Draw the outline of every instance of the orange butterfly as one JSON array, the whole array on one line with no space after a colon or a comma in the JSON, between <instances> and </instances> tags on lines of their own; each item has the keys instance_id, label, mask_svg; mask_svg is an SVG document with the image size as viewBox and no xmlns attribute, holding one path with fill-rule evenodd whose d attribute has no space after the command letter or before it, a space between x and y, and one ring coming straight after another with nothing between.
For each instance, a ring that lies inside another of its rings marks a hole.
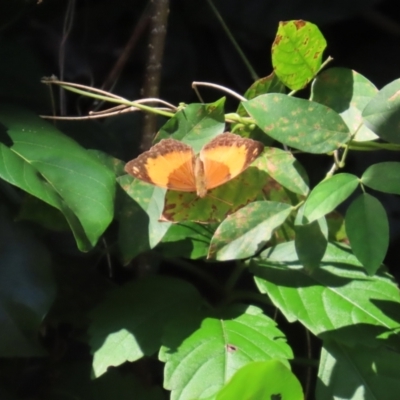
<instances>
[{"instance_id":1,"label":"orange butterfly","mask_svg":"<svg viewBox=\"0 0 400 400\"><path fill-rule=\"evenodd\" d=\"M203 147L197 157L192 147L174 139L164 139L135 159L127 163L125 167L126 172L143 181L167 189L186 192L196 192L200 198L205 197L208 191L229 181L245 170L261 153L264 147L262 143L227 132L217 136Z\"/></svg>"}]
</instances>

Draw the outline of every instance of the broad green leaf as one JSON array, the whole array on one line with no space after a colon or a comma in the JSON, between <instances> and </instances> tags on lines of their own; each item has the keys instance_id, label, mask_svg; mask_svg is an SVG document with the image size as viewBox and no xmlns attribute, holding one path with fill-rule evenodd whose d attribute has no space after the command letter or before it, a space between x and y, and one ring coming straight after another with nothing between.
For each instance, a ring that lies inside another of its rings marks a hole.
<instances>
[{"instance_id":1,"label":"broad green leaf","mask_svg":"<svg viewBox=\"0 0 400 400\"><path fill-rule=\"evenodd\" d=\"M361 344L376 347L383 343L382 339L376 339L381 335L395 329L399 326L400 305L400 295L396 283L391 276L383 272L371 277L367 276L359 262L346 246L338 244L329 244L321 264L321 268L314 270L311 274L300 265L293 242L287 242L266 250L261 255L258 261L252 260L250 271L254 273L256 283L260 291L267 294L273 303L285 316L290 323L297 320L313 333L323 339L329 339L350 345Z\"/></svg>"},{"instance_id":2,"label":"broad green leaf","mask_svg":"<svg viewBox=\"0 0 400 400\"><path fill-rule=\"evenodd\" d=\"M319 267L326 250L328 242L327 243L328 229L326 219L323 217L318 220L316 220L308 224L300 225L295 225L295 245L297 254L300 262L306 269L311 270Z\"/></svg>"},{"instance_id":3,"label":"broad green leaf","mask_svg":"<svg viewBox=\"0 0 400 400\"><path fill-rule=\"evenodd\" d=\"M276 94L272 93L259 96L253 99L242 103L244 107L255 122L265 133L282 143L306 152L313 153L327 153L336 149L347 142L350 137L349 129L339 114L333 110L321 104L302 99L292 97L282 94Z\"/></svg>"},{"instance_id":4,"label":"broad green leaf","mask_svg":"<svg viewBox=\"0 0 400 400\"><path fill-rule=\"evenodd\" d=\"M396 194L400 194L400 162L382 162L370 166L364 173L361 178L361 183L375 190L387 193Z\"/></svg>"},{"instance_id":5,"label":"broad green leaf","mask_svg":"<svg viewBox=\"0 0 400 400\"><path fill-rule=\"evenodd\" d=\"M263 156L258 158L259 164L261 162L270 176L284 187L293 192L302 195L307 195L309 191L309 182L307 174L303 167L290 152L279 149L278 148L270 147L265 150Z\"/></svg>"},{"instance_id":6,"label":"broad green leaf","mask_svg":"<svg viewBox=\"0 0 400 400\"><path fill-rule=\"evenodd\" d=\"M258 201L249 204L233 214L227 217L216 230L211 242L209 251L208 258L214 258L221 261L240 259L251 257L263 248L270 239L274 230L285 222L292 210L292 206L289 204L267 201Z\"/></svg>"},{"instance_id":7,"label":"broad green leaf","mask_svg":"<svg viewBox=\"0 0 400 400\"><path fill-rule=\"evenodd\" d=\"M303 400L304 396L301 385L294 374L283 364L279 361L275 360L249 363L238 371L235 374L224 388L216 395L216 400L249 399L268 400L272 399Z\"/></svg>"},{"instance_id":8,"label":"broad green leaf","mask_svg":"<svg viewBox=\"0 0 400 400\"><path fill-rule=\"evenodd\" d=\"M93 370L96 378L106 372L109 366L117 366L127 361L134 361L145 355L153 355L161 345L161 337L165 324L172 318L176 316L177 312L190 314L200 306L202 301L197 291L188 283L175 279L163 277L152 277L145 279L141 279L117 288L110 292L107 298L92 313L92 323L89 329L91 351L94 355L93 362Z\"/></svg>"},{"instance_id":9,"label":"broad green leaf","mask_svg":"<svg viewBox=\"0 0 400 400\"><path fill-rule=\"evenodd\" d=\"M253 83L245 93L244 97L249 100L254 98L262 94L271 93L285 93L286 89L282 82L279 80L274 72L266 77L259 79Z\"/></svg>"},{"instance_id":10,"label":"broad green leaf","mask_svg":"<svg viewBox=\"0 0 400 400\"><path fill-rule=\"evenodd\" d=\"M194 103L186 106L179 111L162 126L156 137L156 141L167 138L172 138L183 142L193 147L195 152L198 153L204 145L219 134L224 132L225 127L224 108L225 98L222 98L213 103L205 104L200 104Z\"/></svg>"},{"instance_id":11,"label":"broad green leaf","mask_svg":"<svg viewBox=\"0 0 400 400\"><path fill-rule=\"evenodd\" d=\"M381 138L389 142L400 144L400 78L383 87L379 92L367 105L364 109L362 114L366 126L379 136Z\"/></svg>"},{"instance_id":12,"label":"broad green leaf","mask_svg":"<svg viewBox=\"0 0 400 400\"><path fill-rule=\"evenodd\" d=\"M330 68L317 76L312 85L312 91L311 100L326 105L340 114L347 125L351 133L356 135L352 140L359 141L365 141L374 140L379 137L364 125L362 117L362 112L370 100L375 96L378 91L376 87L367 79L362 75L352 70L345 68Z\"/></svg>"},{"instance_id":13,"label":"broad green leaf","mask_svg":"<svg viewBox=\"0 0 400 400\"><path fill-rule=\"evenodd\" d=\"M259 79L252 84L249 89L245 92L244 97L249 100L258 96L262 94L271 93L285 93L286 89L282 82L279 80L273 71L269 76ZM265 146L272 145L273 139L266 136L257 126L246 124L239 124L234 125L235 132L240 132L241 136L248 137L250 136L254 139L262 141ZM242 104L239 104L237 112L241 116L248 116L248 115Z\"/></svg>"},{"instance_id":14,"label":"broad green leaf","mask_svg":"<svg viewBox=\"0 0 400 400\"><path fill-rule=\"evenodd\" d=\"M169 228L171 224L167 222L159 222L164 202L165 190L132 178L130 175L125 175L116 179L122 190L119 193L117 205L119 225L118 242L123 264L127 264L131 260L137 255L155 247L161 240Z\"/></svg>"},{"instance_id":15,"label":"broad green leaf","mask_svg":"<svg viewBox=\"0 0 400 400\"><path fill-rule=\"evenodd\" d=\"M374 197L366 193L364 193L352 202L347 211L345 221L346 230L353 252L363 265L368 273L368 274L373 275L381 265L386 254L389 244L389 224L385 210L381 203Z\"/></svg>"},{"instance_id":16,"label":"broad green leaf","mask_svg":"<svg viewBox=\"0 0 400 400\"><path fill-rule=\"evenodd\" d=\"M272 48L272 62L274 71L280 80L288 87L292 90L298 90L303 88L311 81L318 71L321 65L322 54L326 47L326 41L317 26L309 22L300 20L287 21L280 22L276 36Z\"/></svg>"},{"instance_id":17,"label":"broad green leaf","mask_svg":"<svg viewBox=\"0 0 400 400\"><path fill-rule=\"evenodd\" d=\"M352 194L359 184L358 178L354 175L346 173L339 173L321 182L312 190L307 199L304 206L304 223L309 223L324 216L332 211Z\"/></svg>"},{"instance_id":18,"label":"broad green leaf","mask_svg":"<svg viewBox=\"0 0 400 400\"><path fill-rule=\"evenodd\" d=\"M267 179L267 174L259 168L256 160L248 169L232 180L214 189L210 190L204 198L199 198L196 193L172 191L167 191L165 198L164 208L161 219L164 221L179 222L184 221L191 221L203 223L219 222L234 212L255 199L260 195Z\"/></svg>"},{"instance_id":19,"label":"broad green leaf","mask_svg":"<svg viewBox=\"0 0 400 400\"><path fill-rule=\"evenodd\" d=\"M1 106L0 111L0 122L6 127L10 142L10 147L0 143L0 177L12 184L39 198L63 212L73 231L81 250L87 250L96 243L113 218L114 205L115 175L105 167L88 152L71 139L65 136L54 127L30 112L20 108L9 106ZM85 242L84 234L89 242Z\"/></svg>"},{"instance_id":20,"label":"broad green leaf","mask_svg":"<svg viewBox=\"0 0 400 400\"><path fill-rule=\"evenodd\" d=\"M164 257L181 257L191 259L205 258L207 255L211 239L215 230L215 226L208 224L200 224L188 222L184 222L182 223L172 224L164 236L161 242L157 247L157 251L161 252Z\"/></svg>"},{"instance_id":21,"label":"broad green leaf","mask_svg":"<svg viewBox=\"0 0 400 400\"><path fill-rule=\"evenodd\" d=\"M225 385L238 369L253 361L279 360L288 366L287 360L293 356L282 332L276 328L276 323L256 307L236 305L223 313L213 317L207 317L201 320L193 321L190 326L179 319L169 325L163 338L163 346L160 352L160 360L166 363L164 375L164 387L171 391L171 400L181 400L204 399L214 395Z\"/></svg>"},{"instance_id":22,"label":"broad green leaf","mask_svg":"<svg viewBox=\"0 0 400 400\"><path fill-rule=\"evenodd\" d=\"M362 346L358 346L351 348L345 346L334 342L325 342L322 350L316 390L316 399L330 399L339 400L343 399L360 400L392 400L396 397L400 390L400 357L399 353L383 346L376 349L366 348Z\"/></svg>"},{"instance_id":23,"label":"broad green leaf","mask_svg":"<svg viewBox=\"0 0 400 400\"><path fill-rule=\"evenodd\" d=\"M0 356L9 358L46 356L46 352L38 340L43 320L54 300L56 289L50 263L50 256L46 248L29 231L19 224L11 222L5 215L4 210L0 208L0 321L1 325L0 336Z\"/></svg>"}]
</instances>

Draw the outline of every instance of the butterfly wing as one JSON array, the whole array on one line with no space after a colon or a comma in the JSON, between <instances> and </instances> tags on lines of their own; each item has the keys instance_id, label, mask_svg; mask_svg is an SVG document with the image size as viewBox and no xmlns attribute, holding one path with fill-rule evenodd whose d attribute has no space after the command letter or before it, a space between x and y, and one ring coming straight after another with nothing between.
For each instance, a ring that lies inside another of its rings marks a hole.
<instances>
[{"instance_id":1,"label":"butterfly wing","mask_svg":"<svg viewBox=\"0 0 400 400\"><path fill-rule=\"evenodd\" d=\"M207 190L217 187L234 178L246 169L263 151L264 145L260 142L227 132L225 132L215 138L203 147L200 153L200 158L203 163L206 187Z\"/></svg>"},{"instance_id":2,"label":"butterfly wing","mask_svg":"<svg viewBox=\"0 0 400 400\"><path fill-rule=\"evenodd\" d=\"M183 143L173 139L164 139L148 150L140 155L135 159L127 163L125 167L126 172L143 181L164 188L172 190L191 192L196 191L194 171L194 161L195 155L191 147Z\"/></svg>"}]
</instances>

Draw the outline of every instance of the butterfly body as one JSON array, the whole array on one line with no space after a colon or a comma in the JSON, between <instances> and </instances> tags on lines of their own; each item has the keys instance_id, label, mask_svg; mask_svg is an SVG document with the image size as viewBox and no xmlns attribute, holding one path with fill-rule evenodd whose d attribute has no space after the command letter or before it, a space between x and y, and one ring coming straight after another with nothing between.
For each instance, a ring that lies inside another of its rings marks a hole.
<instances>
[{"instance_id":1,"label":"butterfly body","mask_svg":"<svg viewBox=\"0 0 400 400\"><path fill-rule=\"evenodd\" d=\"M229 181L245 170L260 154L264 147L262 143L227 132L225 132L212 140L203 147L197 156L192 147L188 145L173 139L163 139L149 150L145 152L126 164L125 171L139 179L157 186L172 190L187 192L195 192L201 198L205 197L208 191Z\"/></svg>"}]
</instances>

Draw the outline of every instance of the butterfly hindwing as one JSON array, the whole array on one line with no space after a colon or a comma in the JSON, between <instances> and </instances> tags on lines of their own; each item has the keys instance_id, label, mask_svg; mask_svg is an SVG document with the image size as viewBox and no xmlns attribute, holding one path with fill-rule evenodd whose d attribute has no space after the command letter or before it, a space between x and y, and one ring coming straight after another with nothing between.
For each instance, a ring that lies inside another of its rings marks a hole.
<instances>
[{"instance_id":1,"label":"butterfly hindwing","mask_svg":"<svg viewBox=\"0 0 400 400\"><path fill-rule=\"evenodd\" d=\"M227 132L218 136L203 147L200 153L200 158L204 165L204 171L207 190L217 187L237 176L247 168L261 153L264 147L262 143L251 139L243 138L235 134Z\"/></svg>"},{"instance_id":2,"label":"butterfly hindwing","mask_svg":"<svg viewBox=\"0 0 400 400\"><path fill-rule=\"evenodd\" d=\"M163 139L149 150L143 153L133 160L127 163L125 167L125 171L139 179L154 185L164 188L181 191L196 191L196 186L194 172L194 161L195 155L191 147L183 143L173 139Z\"/></svg>"}]
</instances>

